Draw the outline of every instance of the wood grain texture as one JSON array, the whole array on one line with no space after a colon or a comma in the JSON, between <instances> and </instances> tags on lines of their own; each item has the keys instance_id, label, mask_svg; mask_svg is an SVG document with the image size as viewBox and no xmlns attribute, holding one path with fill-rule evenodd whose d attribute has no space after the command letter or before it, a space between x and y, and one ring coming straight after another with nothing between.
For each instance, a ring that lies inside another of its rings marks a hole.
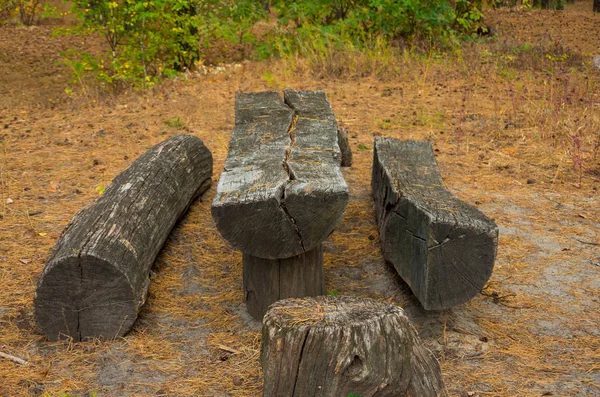
<instances>
[{"instance_id":1,"label":"wood grain texture","mask_svg":"<svg viewBox=\"0 0 600 397\"><path fill-rule=\"evenodd\" d=\"M127 169L117 176L98 200L75 215L56 244L39 279L34 300L36 322L49 340L70 337L77 341L92 337L112 338L124 335L131 327L146 298L151 266L175 223L186 211L191 202L210 187L212 171L212 156L201 140L192 136L178 135L153 147L141 156Z\"/></svg>"},{"instance_id":2,"label":"wood grain texture","mask_svg":"<svg viewBox=\"0 0 600 397\"><path fill-rule=\"evenodd\" d=\"M325 240L342 218L348 201L348 189L340 170L341 153L337 141L337 121L323 91L304 92L289 90L284 92L285 103L278 93L273 91L239 94L236 98L236 122L230 143L229 152L212 207L212 213L219 231L226 240L246 254L267 259L287 258L308 252Z\"/></svg>"},{"instance_id":3,"label":"wood grain texture","mask_svg":"<svg viewBox=\"0 0 600 397\"><path fill-rule=\"evenodd\" d=\"M363 397L400 397L404 396L425 397L447 396L439 365L433 354L422 345L415 330L400 307L372 300L343 296L320 296L315 298L293 299L282 300L272 305L263 320L261 351L261 362L264 374L263 397L344 397L351 394Z\"/></svg>"},{"instance_id":4,"label":"wood grain texture","mask_svg":"<svg viewBox=\"0 0 600 397\"><path fill-rule=\"evenodd\" d=\"M244 294L248 312L260 322L270 305L281 299L307 297L325 294L322 245L320 243L317 247L303 254L289 258L277 259L267 259L255 257L247 254L242 254Z\"/></svg>"},{"instance_id":5,"label":"wood grain texture","mask_svg":"<svg viewBox=\"0 0 600 397\"><path fill-rule=\"evenodd\" d=\"M466 302L478 294L491 275L497 251L498 229L495 223L474 207L457 198L444 187L430 142L402 141L390 138L376 138L375 143L372 186L383 253L386 260L392 264L417 297L426 310L437 310L452 307Z\"/></svg>"}]
</instances>

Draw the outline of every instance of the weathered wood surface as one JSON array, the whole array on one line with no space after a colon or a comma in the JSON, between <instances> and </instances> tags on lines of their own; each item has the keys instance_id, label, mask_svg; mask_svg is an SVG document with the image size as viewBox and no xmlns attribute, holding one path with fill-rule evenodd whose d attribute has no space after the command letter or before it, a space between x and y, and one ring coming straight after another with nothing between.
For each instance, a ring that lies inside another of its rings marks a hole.
<instances>
[{"instance_id":1,"label":"weathered wood surface","mask_svg":"<svg viewBox=\"0 0 600 397\"><path fill-rule=\"evenodd\" d=\"M260 322L270 305L281 299L307 297L325 294L322 246L320 243L316 248L297 256L281 259L267 259L255 257L247 254L243 254L243 275L244 293L248 312Z\"/></svg>"},{"instance_id":2,"label":"weathered wood surface","mask_svg":"<svg viewBox=\"0 0 600 397\"><path fill-rule=\"evenodd\" d=\"M276 91L239 94L236 98L236 120L230 143L229 152L212 207L212 213L219 231L226 240L246 254L267 259L287 258L305 253L317 247L333 230L344 214L348 199L348 189L340 170L341 153L337 141L337 121L323 91L304 92L288 90L284 92L285 104Z\"/></svg>"},{"instance_id":3,"label":"weathered wood surface","mask_svg":"<svg viewBox=\"0 0 600 397\"><path fill-rule=\"evenodd\" d=\"M264 375L263 397L344 397L351 394L363 397L438 397L447 396L439 365L433 354L422 345L415 330L400 307L372 300L350 297L319 296L315 298L293 299L283 300L273 304L263 319L261 359Z\"/></svg>"},{"instance_id":4,"label":"weathered wood surface","mask_svg":"<svg viewBox=\"0 0 600 397\"><path fill-rule=\"evenodd\" d=\"M457 198L444 187L430 142L402 141L390 138L376 138L375 143L372 184L380 236L384 258L393 265L426 310L437 310L452 307L466 302L478 294L492 274L497 249L498 229L495 223L474 207Z\"/></svg>"},{"instance_id":5,"label":"weathered wood surface","mask_svg":"<svg viewBox=\"0 0 600 397\"><path fill-rule=\"evenodd\" d=\"M69 337L76 341L92 337L112 338L124 335L131 327L146 298L151 266L174 225L185 212L192 201L210 187L212 171L212 156L201 140L192 136L178 135L153 147L141 156L127 169L118 175L95 203L79 212L71 221L58 241L39 279L34 301L36 322L50 340Z\"/></svg>"},{"instance_id":6,"label":"weathered wood surface","mask_svg":"<svg viewBox=\"0 0 600 397\"><path fill-rule=\"evenodd\" d=\"M341 167L350 167L352 164L352 153L348 137L346 128L338 128L338 143L340 148L341 154Z\"/></svg>"}]
</instances>

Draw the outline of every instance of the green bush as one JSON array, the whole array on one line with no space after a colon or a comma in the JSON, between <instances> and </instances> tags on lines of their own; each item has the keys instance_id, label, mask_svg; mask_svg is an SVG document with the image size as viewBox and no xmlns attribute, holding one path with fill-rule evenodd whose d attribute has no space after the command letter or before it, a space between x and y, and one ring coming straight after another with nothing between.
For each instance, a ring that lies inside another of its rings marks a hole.
<instances>
[{"instance_id":1,"label":"green bush","mask_svg":"<svg viewBox=\"0 0 600 397\"><path fill-rule=\"evenodd\" d=\"M470 34L482 28L481 0L317 0L313 1L305 0L291 2L280 0L272 3L280 25L279 29L274 31L270 39L258 45L257 52L262 58L279 54L303 53L308 47L313 51L321 46L328 53L332 47L342 50L352 48L361 50L368 49L385 41L388 45L407 43L410 47L416 43L427 43L434 46L446 47L455 45L462 36Z\"/></svg>"},{"instance_id":2,"label":"green bush","mask_svg":"<svg viewBox=\"0 0 600 397\"><path fill-rule=\"evenodd\" d=\"M15 10L14 2L11 0L0 0L0 25L4 24L5 23L10 19L12 15Z\"/></svg>"},{"instance_id":3,"label":"green bush","mask_svg":"<svg viewBox=\"0 0 600 397\"><path fill-rule=\"evenodd\" d=\"M20 21L23 25L29 26L34 25L38 22L40 10L42 9L45 2L42 0L0 0L0 24L5 23L15 15L18 14Z\"/></svg>"},{"instance_id":4,"label":"green bush","mask_svg":"<svg viewBox=\"0 0 600 397\"><path fill-rule=\"evenodd\" d=\"M93 0L73 0L72 12L79 17L79 24L74 32L81 34L97 33L103 37L109 48L109 53L98 57L83 53L69 52L65 54L75 73L92 72L103 82L132 84L146 87L151 86L161 77L170 77L193 66L201 60L202 50L221 40L247 40L247 29L262 15L263 11L258 2L249 1L153 0L142 1L132 0L105 1Z\"/></svg>"},{"instance_id":5,"label":"green bush","mask_svg":"<svg viewBox=\"0 0 600 397\"><path fill-rule=\"evenodd\" d=\"M370 54L396 43L426 43L439 46L453 45L461 35L470 33L479 28L482 17L480 0L273 0L269 3L272 18L268 19L264 0L119 0L111 1L89 0L73 0L73 12L81 19L77 32L101 34L111 50L102 57L72 52L68 54L71 66L76 75L91 71L102 81L115 84L121 82L145 87L153 85L159 78L172 76L202 62L208 57L218 60L227 60L228 56L214 57L214 53L227 54L243 49L243 57L253 56L259 59L283 55L308 56L321 65L330 61L337 51L355 53L366 51ZM265 20L263 32L256 37L253 33L255 25L261 19Z\"/></svg>"}]
</instances>

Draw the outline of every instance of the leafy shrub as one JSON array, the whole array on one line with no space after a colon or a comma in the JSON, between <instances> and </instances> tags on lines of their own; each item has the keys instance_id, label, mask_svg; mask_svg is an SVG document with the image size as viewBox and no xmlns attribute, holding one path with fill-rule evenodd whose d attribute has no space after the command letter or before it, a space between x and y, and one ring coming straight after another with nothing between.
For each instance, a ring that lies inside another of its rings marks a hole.
<instances>
[{"instance_id":1,"label":"leafy shrub","mask_svg":"<svg viewBox=\"0 0 600 397\"><path fill-rule=\"evenodd\" d=\"M192 67L201 60L202 48L206 48L220 40L237 40L242 41L247 38L247 30L263 11L258 2L246 1L157 0L148 1L126 0L105 1L99 0L73 0L72 12L79 17L80 22L75 32L80 33L96 33L103 37L109 48L109 53L102 57L95 57L89 54L71 52L66 54L72 67L75 72L94 72L99 80L110 83L122 82L139 86L152 86L158 78L165 76L169 77Z\"/></svg>"},{"instance_id":2,"label":"leafy shrub","mask_svg":"<svg viewBox=\"0 0 600 397\"><path fill-rule=\"evenodd\" d=\"M377 37L383 37L391 41L402 39L412 39L416 37L441 44L457 34L459 30L470 31L474 28L472 22L481 21L481 0L458 0L454 1L444 0L305 0L291 2L283 0L274 2L281 22L287 24L292 20L299 29L319 27L325 35L342 35L359 41L368 42Z\"/></svg>"},{"instance_id":3,"label":"leafy shrub","mask_svg":"<svg viewBox=\"0 0 600 397\"><path fill-rule=\"evenodd\" d=\"M390 46L401 43L425 43L444 46L455 44L462 33L470 33L481 27L481 0L273 0L268 2L272 18L268 19L264 0L155 0L151 1L123 0L106 1L96 0L73 0L73 12L80 17L79 32L100 34L106 41L111 51L103 57L93 57L88 54L70 53L70 64L75 73L93 72L102 81L112 83L123 82L140 86L152 86L158 78L172 76L208 59L219 61L235 58L230 55L237 52L244 58L252 56L262 59L274 56L302 56L314 63L332 68L332 72L339 75L343 69L354 66L338 56L341 52L357 56L366 65L377 57L376 51L388 57ZM256 35L259 20L268 29Z\"/></svg>"},{"instance_id":4,"label":"leafy shrub","mask_svg":"<svg viewBox=\"0 0 600 397\"><path fill-rule=\"evenodd\" d=\"M14 1L12 0L0 0L0 25L1 25L7 22L10 18L15 10Z\"/></svg>"},{"instance_id":5,"label":"leafy shrub","mask_svg":"<svg viewBox=\"0 0 600 397\"><path fill-rule=\"evenodd\" d=\"M24 25L29 26L36 24L39 19L39 13L43 6L44 1L40 0L0 0L0 24L5 23L14 15L18 14L20 18L20 22Z\"/></svg>"}]
</instances>

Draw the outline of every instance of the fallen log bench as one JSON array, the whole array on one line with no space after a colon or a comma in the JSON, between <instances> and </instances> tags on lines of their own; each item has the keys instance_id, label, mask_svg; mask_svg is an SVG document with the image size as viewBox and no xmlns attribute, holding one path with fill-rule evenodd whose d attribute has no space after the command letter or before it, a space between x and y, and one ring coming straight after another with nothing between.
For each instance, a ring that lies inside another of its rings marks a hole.
<instances>
[{"instance_id":1,"label":"fallen log bench","mask_svg":"<svg viewBox=\"0 0 600 397\"><path fill-rule=\"evenodd\" d=\"M185 213L191 203L211 186L212 156L201 140L193 136L179 135L162 142L147 151L116 177L94 204L81 210L72 219L55 246L39 279L34 300L35 321L51 342L60 338L71 338L75 341L96 337L109 339L121 336L130 330L147 295L150 270L156 257L177 220Z\"/></svg>"},{"instance_id":2,"label":"fallen log bench","mask_svg":"<svg viewBox=\"0 0 600 397\"><path fill-rule=\"evenodd\" d=\"M244 293L249 314L260 320L270 304L282 298L320 295L324 293L322 243L332 232L343 216L348 200L348 188L340 170L342 155L338 142L337 121L323 91L305 91L285 90L284 102L278 92L272 91L239 94L236 98L235 111L235 125L230 142L229 151L212 206L212 214L221 235L243 253Z\"/></svg>"},{"instance_id":3,"label":"fallen log bench","mask_svg":"<svg viewBox=\"0 0 600 397\"><path fill-rule=\"evenodd\" d=\"M400 307L372 300L343 296L320 296L315 298L285 299L273 304L265 316L263 322L260 359L264 375L263 397L300 397L309 396L336 397L353 395L364 397L400 397L404 396L435 397L447 396L439 364L431 352L423 346L415 330Z\"/></svg>"},{"instance_id":4,"label":"fallen log bench","mask_svg":"<svg viewBox=\"0 0 600 397\"><path fill-rule=\"evenodd\" d=\"M372 187L382 248L385 260L392 264L411 289L426 310L441 310L465 303L478 294L491 275L497 251L498 229L494 222L474 207L457 198L445 188L430 143L414 141L402 141L390 138L376 138L372 174Z\"/></svg>"}]
</instances>

